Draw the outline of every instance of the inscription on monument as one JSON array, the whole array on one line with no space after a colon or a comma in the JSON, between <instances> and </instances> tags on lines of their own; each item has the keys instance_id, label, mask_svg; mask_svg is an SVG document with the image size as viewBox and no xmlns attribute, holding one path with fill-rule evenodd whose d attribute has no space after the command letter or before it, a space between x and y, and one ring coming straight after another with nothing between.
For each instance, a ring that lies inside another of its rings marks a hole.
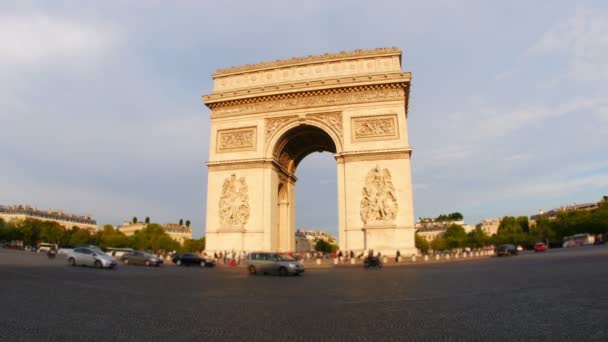
<instances>
[{"instance_id":1,"label":"inscription on monument","mask_svg":"<svg viewBox=\"0 0 608 342\"><path fill-rule=\"evenodd\" d=\"M243 151L246 150L255 150L256 127L246 127L248 128L243 128L227 130L222 130L218 131L217 146L217 151L220 152Z\"/></svg>"},{"instance_id":2,"label":"inscription on monument","mask_svg":"<svg viewBox=\"0 0 608 342\"><path fill-rule=\"evenodd\" d=\"M368 172L362 192L363 197L360 206L360 213L362 221L368 226L385 225L389 223L395 219L397 213L398 207L395 190L391 177L391 172L387 169L382 169L377 166Z\"/></svg>"},{"instance_id":3,"label":"inscription on monument","mask_svg":"<svg viewBox=\"0 0 608 342\"><path fill-rule=\"evenodd\" d=\"M361 140L383 138L394 138L398 137L397 123L397 119L396 115L385 115L387 116L365 117L352 118L352 134L353 140Z\"/></svg>"},{"instance_id":4,"label":"inscription on monument","mask_svg":"<svg viewBox=\"0 0 608 342\"><path fill-rule=\"evenodd\" d=\"M236 174L233 174L225 180L222 187L222 191L219 202L219 216L221 224L228 227L242 227L247 223L250 212L247 182L244 177L237 178Z\"/></svg>"}]
</instances>

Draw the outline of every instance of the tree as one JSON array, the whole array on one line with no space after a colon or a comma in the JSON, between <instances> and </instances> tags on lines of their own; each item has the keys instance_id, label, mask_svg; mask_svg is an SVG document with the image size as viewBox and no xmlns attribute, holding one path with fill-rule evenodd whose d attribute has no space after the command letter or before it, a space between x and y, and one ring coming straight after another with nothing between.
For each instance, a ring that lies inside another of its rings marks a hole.
<instances>
[{"instance_id":1,"label":"tree","mask_svg":"<svg viewBox=\"0 0 608 342\"><path fill-rule=\"evenodd\" d=\"M437 236L436 238L432 240L430 244L431 248L435 251L442 251L446 249L447 249L447 243L445 239L440 236Z\"/></svg>"},{"instance_id":2,"label":"tree","mask_svg":"<svg viewBox=\"0 0 608 342\"><path fill-rule=\"evenodd\" d=\"M456 248L465 247L467 240L467 234L462 226L455 224L451 224L448 228L442 237L445 241L448 248Z\"/></svg>"},{"instance_id":3,"label":"tree","mask_svg":"<svg viewBox=\"0 0 608 342\"><path fill-rule=\"evenodd\" d=\"M134 224L136 224L138 221L137 217L133 217L132 222Z\"/></svg>"},{"instance_id":4,"label":"tree","mask_svg":"<svg viewBox=\"0 0 608 342\"><path fill-rule=\"evenodd\" d=\"M338 246L331 244L325 240L319 239L315 244L315 251L317 251L327 253L332 253L338 250Z\"/></svg>"},{"instance_id":5,"label":"tree","mask_svg":"<svg viewBox=\"0 0 608 342\"><path fill-rule=\"evenodd\" d=\"M430 248L429 242L423 237L417 234L415 236L415 247L417 248L424 254L428 253L428 252Z\"/></svg>"},{"instance_id":6,"label":"tree","mask_svg":"<svg viewBox=\"0 0 608 342\"><path fill-rule=\"evenodd\" d=\"M149 217L145 217L145 224L149 224L150 222L150 218Z\"/></svg>"},{"instance_id":7,"label":"tree","mask_svg":"<svg viewBox=\"0 0 608 342\"><path fill-rule=\"evenodd\" d=\"M191 223L190 220L186 220L186 227L190 227Z\"/></svg>"},{"instance_id":8,"label":"tree","mask_svg":"<svg viewBox=\"0 0 608 342\"><path fill-rule=\"evenodd\" d=\"M179 226L183 226L183 219L180 218L179 222Z\"/></svg>"},{"instance_id":9,"label":"tree","mask_svg":"<svg viewBox=\"0 0 608 342\"><path fill-rule=\"evenodd\" d=\"M483 247L488 245L490 239L486 232L479 228L477 228L467 234L467 245L474 248L478 248Z\"/></svg>"},{"instance_id":10,"label":"tree","mask_svg":"<svg viewBox=\"0 0 608 342\"><path fill-rule=\"evenodd\" d=\"M199 239L191 239L184 241L183 247L182 250L188 252L199 252L204 250L205 248L205 237L203 237Z\"/></svg>"}]
</instances>

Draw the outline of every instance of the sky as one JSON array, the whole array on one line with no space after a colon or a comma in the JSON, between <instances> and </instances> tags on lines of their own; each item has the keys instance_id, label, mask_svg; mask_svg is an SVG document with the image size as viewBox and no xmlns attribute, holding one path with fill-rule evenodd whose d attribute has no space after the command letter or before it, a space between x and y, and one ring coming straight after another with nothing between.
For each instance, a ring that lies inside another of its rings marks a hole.
<instances>
[{"instance_id":1,"label":"sky","mask_svg":"<svg viewBox=\"0 0 608 342\"><path fill-rule=\"evenodd\" d=\"M608 3L604 1L156 1L57 1L4 1L0 3L0 205L29 204L40 209L60 209L78 214L92 214L100 224L116 225L135 216L162 223L191 219L195 237L204 235L206 187L210 121L208 111L200 97L212 91L211 74L218 68L328 52L396 46L403 50L403 70L413 72L408 117L416 219L459 210L470 225L484 218L531 214L568 204L598 201L608 190ZM309 155L297 169L296 212L297 227L323 229L337 235L337 198L335 162L329 153Z\"/></svg>"}]
</instances>

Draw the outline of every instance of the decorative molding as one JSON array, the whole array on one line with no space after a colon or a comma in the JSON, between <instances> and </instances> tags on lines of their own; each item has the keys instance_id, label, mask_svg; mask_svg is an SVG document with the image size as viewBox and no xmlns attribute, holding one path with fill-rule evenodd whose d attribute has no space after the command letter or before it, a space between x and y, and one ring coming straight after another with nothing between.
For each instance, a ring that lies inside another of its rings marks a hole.
<instances>
[{"instance_id":1,"label":"decorative molding","mask_svg":"<svg viewBox=\"0 0 608 342\"><path fill-rule=\"evenodd\" d=\"M341 138L342 134L342 112L331 112L327 113L317 113L309 114L305 117L310 118L314 118L319 120L325 123L331 127Z\"/></svg>"},{"instance_id":2,"label":"decorative molding","mask_svg":"<svg viewBox=\"0 0 608 342\"><path fill-rule=\"evenodd\" d=\"M391 177L391 172L387 169L381 169L377 166L369 171L365 180L365 185L362 190L362 199L360 205L360 216L366 227L375 227L392 224L396 216L398 208L396 193Z\"/></svg>"},{"instance_id":3,"label":"decorative molding","mask_svg":"<svg viewBox=\"0 0 608 342\"><path fill-rule=\"evenodd\" d=\"M212 111L212 117L219 117L277 111L347 104L366 103L384 101L401 100L405 100L406 96L405 89L406 85L397 83L378 86L355 87L306 92L263 97L254 99L257 102L250 102L254 100L252 99L241 101L228 101L220 104L209 104Z\"/></svg>"},{"instance_id":4,"label":"decorative molding","mask_svg":"<svg viewBox=\"0 0 608 342\"><path fill-rule=\"evenodd\" d=\"M390 47L388 48L364 49L360 49L352 51L343 51L336 53L328 53L321 55L311 55L303 57L296 57L288 59L257 63L220 69L217 69L213 76L215 77L234 73L238 73L255 70L285 66L295 64L321 62L336 59L371 56L381 54L400 54L401 50L396 47Z\"/></svg>"},{"instance_id":5,"label":"decorative molding","mask_svg":"<svg viewBox=\"0 0 608 342\"><path fill-rule=\"evenodd\" d=\"M223 184L218 206L219 206L219 214L220 224L228 228L241 227L247 223L250 212L247 182L244 177L237 178L236 174L232 174L229 178L226 178Z\"/></svg>"},{"instance_id":6,"label":"decorative molding","mask_svg":"<svg viewBox=\"0 0 608 342\"><path fill-rule=\"evenodd\" d=\"M251 150L256 150L256 131L257 129L254 125L253 127L249 127L234 129L218 130L217 135L217 152L229 152Z\"/></svg>"},{"instance_id":7,"label":"decorative molding","mask_svg":"<svg viewBox=\"0 0 608 342\"><path fill-rule=\"evenodd\" d=\"M268 141L272 134L287 123L287 122L298 119L298 116L292 115L291 116L287 116L271 118L267 118L263 121L265 121L265 141Z\"/></svg>"},{"instance_id":8,"label":"decorative molding","mask_svg":"<svg viewBox=\"0 0 608 342\"><path fill-rule=\"evenodd\" d=\"M397 119L397 115L384 115L380 116L353 117L351 123L351 139L353 142L363 140L382 140L399 137Z\"/></svg>"}]
</instances>

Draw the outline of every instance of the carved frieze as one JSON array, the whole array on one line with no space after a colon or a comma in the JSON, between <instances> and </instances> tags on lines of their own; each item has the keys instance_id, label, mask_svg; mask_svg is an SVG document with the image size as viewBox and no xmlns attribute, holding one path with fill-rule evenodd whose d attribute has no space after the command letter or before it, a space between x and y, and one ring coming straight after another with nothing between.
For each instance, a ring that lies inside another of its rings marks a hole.
<instances>
[{"instance_id":1,"label":"carved frieze","mask_svg":"<svg viewBox=\"0 0 608 342\"><path fill-rule=\"evenodd\" d=\"M342 133L342 112L332 112L330 113L320 113L310 114L306 116L308 117L315 118L325 123L335 130L341 137Z\"/></svg>"},{"instance_id":2,"label":"carved frieze","mask_svg":"<svg viewBox=\"0 0 608 342\"><path fill-rule=\"evenodd\" d=\"M269 118L265 119L265 139L267 142L271 135L289 121L294 120L298 118L297 116L286 116L288 117Z\"/></svg>"},{"instance_id":3,"label":"carved frieze","mask_svg":"<svg viewBox=\"0 0 608 342\"><path fill-rule=\"evenodd\" d=\"M283 97L271 98L258 102L218 106L212 108L212 115L217 117L275 111L296 109L356 103L364 103L394 100L403 100L405 96L405 90L400 86L395 88L383 88L363 91L351 90L343 92L320 92L317 94L299 97Z\"/></svg>"},{"instance_id":4,"label":"carved frieze","mask_svg":"<svg viewBox=\"0 0 608 342\"><path fill-rule=\"evenodd\" d=\"M238 226L242 226L246 224L248 220L250 212L247 183L244 177L237 178L236 174L233 174L224 181L219 202L219 214L220 224L231 227Z\"/></svg>"},{"instance_id":5,"label":"carved frieze","mask_svg":"<svg viewBox=\"0 0 608 342\"><path fill-rule=\"evenodd\" d=\"M362 190L362 199L360 205L360 215L362 220L366 226L374 226L391 224L396 217L398 206L395 187L392 182L390 171L387 169L382 169L377 166L369 171L365 180L365 185Z\"/></svg>"},{"instance_id":6,"label":"carved frieze","mask_svg":"<svg viewBox=\"0 0 608 342\"><path fill-rule=\"evenodd\" d=\"M398 136L397 115L382 115L384 116L362 117L358 117L352 118L352 132L351 136L354 141L358 140L377 139L384 139L397 138Z\"/></svg>"},{"instance_id":7,"label":"carved frieze","mask_svg":"<svg viewBox=\"0 0 608 342\"><path fill-rule=\"evenodd\" d=\"M226 152L250 150L255 150L256 146L256 127L247 127L243 128L224 130L219 130L217 134L217 152Z\"/></svg>"}]
</instances>

